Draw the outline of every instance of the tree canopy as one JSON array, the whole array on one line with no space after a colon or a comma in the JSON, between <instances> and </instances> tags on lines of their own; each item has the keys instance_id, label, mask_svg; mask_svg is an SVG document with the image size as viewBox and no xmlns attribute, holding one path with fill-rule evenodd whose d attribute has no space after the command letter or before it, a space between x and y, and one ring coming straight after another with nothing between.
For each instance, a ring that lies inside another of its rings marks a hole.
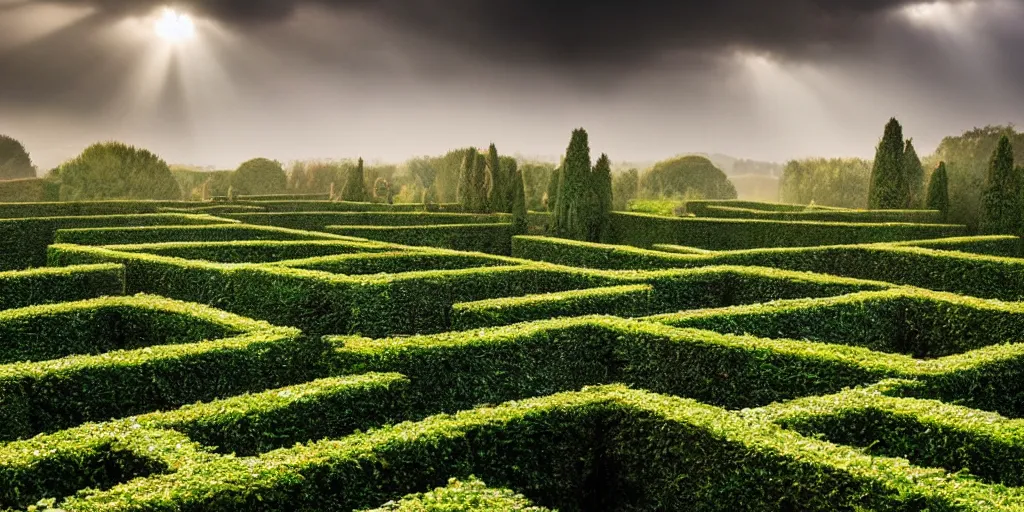
<instances>
[{"instance_id":1,"label":"tree canopy","mask_svg":"<svg viewBox=\"0 0 1024 512\"><path fill-rule=\"evenodd\" d=\"M280 162L264 158L255 158L241 164L232 177L232 187L235 194L242 195L259 195L280 193L286 190L288 182L287 176Z\"/></svg>"},{"instance_id":2,"label":"tree canopy","mask_svg":"<svg viewBox=\"0 0 1024 512\"><path fill-rule=\"evenodd\" d=\"M706 157L691 155L659 162L641 176L640 181L641 196L648 198L685 197L697 197L705 199L735 199L737 195L736 189L722 170L717 167Z\"/></svg>"},{"instance_id":3,"label":"tree canopy","mask_svg":"<svg viewBox=\"0 0 1024 512\"><path fill-rule=\"evenodd\" d=\"M0 135L0 180L10 180L36 177L36 170L27 151L19 141L11 137L4 135Z\"/></svg>"},{"instance_id":4,"label":"tree canopy","mask_svg":"<svg viewBox=\"0 0 1024 512\"><path fill-rule=\"evenodd\" d=\"M117 142L97 143L87 148L77 157L59 166L53 174L61 181L61 200L141 199L168 200L180 199L181 191L166 162L147 150Z\"/></svg>"}]
</instances>

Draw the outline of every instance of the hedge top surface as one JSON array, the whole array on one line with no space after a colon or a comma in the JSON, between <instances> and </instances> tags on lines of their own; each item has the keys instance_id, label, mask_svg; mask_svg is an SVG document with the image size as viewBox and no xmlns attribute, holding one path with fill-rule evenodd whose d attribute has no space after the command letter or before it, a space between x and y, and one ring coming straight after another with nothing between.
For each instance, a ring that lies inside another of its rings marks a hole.
<instances>
[{"instance_id":1,"label":"hedge top surface","mask_svg":"<svg viewBox=\"0 0 1024 512\"><path fill-rule=\"evenodd\" d=\"M193 213L142 213L138 214L121 214L66 216L25 217L7 218L0 218L0 226L28 221L49 222L74 221L80 222L87 221L128 221L141 219L145 220L152 219L164 219L182 224L193 224L197 225L212 224L241 224L240 221L218 217L209 214Z\"/></svg>"},{"instance_id":2,"label":"hedge top surface","mask_svg":"<svg viewBox=\"0 0 1024 512\"><path fill-rule=\"evenodd\" d=\"M569 413L578 419L617 417L625 430L642 418L662 426L701 433L707 439L741 448L756 458L762 457L797 464L807 476L778 475L800 481L817 473L842 473L865 487L845 491L856 494L869 488L882 494L870 497L874 503L894 502L928 504L955 510L1021 510L1024 496L1020 490L988 485L938 469L916 467L902 459L869 456L857 450L801 436L773 425L753 423L725 410L690 400L631 390L621 386L604 386L462 411L453 415L437 415L416 423L408 422L336 440L325 440L272 451L255 458L222 457L177 473L134 480L111 489L72 499L63 505L68 510L100 510L185 509L211 503L242 503L264 493L281 499L318 482L307 482L307 475L318 474L339 482L348 471L365 472L367 463L388 464L392 457L417 447L472 443L475 433L508 425L546 421L552 414ZM331 475L326 468L333 468L340 475Z\"/></svg>"},{"instance_id":3,"label":"hedge top surface","mask_svg":"<svg viewBox=\"0 0 1024 512\"><path fill-rule=\"evenodd\" d=\"M873 226L893 226L916 227L947 228L962 228L966 226L953 224L930 224L899 222L865 223L826 221L808 221L752 219L713 218L705 217L671 217L635 212L614 212L618 215L633 217L646 218L683 223L719 224L724 223L757 226L764 229L774 226L785 225L831 227L842 227L861 228Z\"/></svg>"},{"instance_id":4,"label":"hedge top surface","mask_svg":"<svg viewBox=\"0 0 1024 512\"><path fill-rule=\"evenodd\" d=\"M181 301L148 294L137 294L132 296L105 297L53 304L37 305L0 311L0 323L15 321L23 318L53 316L62 314L111 308L129 308L142 311L151 311L178 314L201 321L221 326L227 330L240 334L280 329L267 322L248 318L200 304Z\"/></svg>"},{"instance_id":5,"label":"hedge top surface","mask_svg":"<svg viewBox=\"0 0 1024 512\"><path fill-rule=\"evenodd\" d=\"M61 267L40 267L29 269L0 271L0 281L11 279L17 279L50 276L70 276L82 271L114 271L124 269L123 265L112 263L96 263L98 264L77 265Z\"/></svg>"}]
</instances>

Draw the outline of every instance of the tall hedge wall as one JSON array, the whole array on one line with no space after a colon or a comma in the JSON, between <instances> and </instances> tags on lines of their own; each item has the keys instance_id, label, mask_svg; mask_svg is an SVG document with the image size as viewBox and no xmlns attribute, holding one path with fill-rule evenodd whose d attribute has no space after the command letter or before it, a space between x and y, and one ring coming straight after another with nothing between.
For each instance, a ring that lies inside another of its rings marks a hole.
<instances>
[{"instance_id":1,"label":"tall hedge wall","mask_svg":"<svg viewBox=\"0 0 1024 512\"><path fill-rule=\"evenodd\" d=\"M0 219L0 246L5 247L0 253L0 271L46 265L46 247L54 241L56 231L60 229L123 226L186 225L194 226L230 222L236 222L204 215L166 214L144 214L140 215L109 215L66 217L42 217L11 219Z\"/></svg>"},{"instance_id":2,"label":"tall hedge wall","mask_svg":"<svg viewBox=\"0 0 1024 512\"><path fill-rule=\"evenodd\" d=\"M225 214L225 216L249 224L270 225L303 230L322 231L328 226L336 225L357 226L414 226L447 225L482 223L504 223L511 222L511 216L507 214L480 214L388 211L374 212L294 212Z\"/></svg>"},{"instance_id":3,"label":"tall hedge wall","mask_svg":"<svg viewBox=\"0 0 1024 512\"><path fill-rule=\"evenodd\" d=\"M506 255L511 254L511 240L516 231L512 223L475 223L473 224L455 224L420 226L326 226L327 232L413 246L423 246Z\"/></svg>"},{"instance_id":4,"label":"tall hedge wall","mask_svg":"<svg viewBox=\"0 0 1024 512\"><path fill-rule=\"evenodd\" d=\"M674 218L632 213L616 212L611 215L611 243L648 247L657 244L674 244L716 250L731 250L770 247L793 247L882 242L962 236L966 234L966 226L935 224L882 224L860 223L779 221L699 218Z\"/></svg>"},{"instance_id":5,"label":"tall hedge wall","mask_svg":"<svg viewBox=\"0 0 1024 512\"><path fill-rule=\"evenodd\" d=\"M18 308L32 305L74 301L96 297L123 295L125 290L125 270L122 265L106 263L101 264L0 272L0 310Z\"/></svg>"},{"instance_id":6,"label":"tall hedge wall","mask_svg":"<svg viewBox=\"0 0 1024 512\"><path fill-rule=\"evenodd\" d=\"M703 209L701 217L768 220L789 221L809 221L859 223L906 223L939 224L943 223L943 213L937 210L852 210L844 211L822 210L790 211L768 211L722 206L709 205Z\"/></svg>"}]
</instances>

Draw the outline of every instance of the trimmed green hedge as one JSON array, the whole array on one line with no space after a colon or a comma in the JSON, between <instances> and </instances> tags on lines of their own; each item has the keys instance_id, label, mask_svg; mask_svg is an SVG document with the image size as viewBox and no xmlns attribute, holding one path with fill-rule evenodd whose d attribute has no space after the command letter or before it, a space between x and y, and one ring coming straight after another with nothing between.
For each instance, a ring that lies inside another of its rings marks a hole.
<instances>
[{"instance_id":1,"label":"trimmed green hedge","mask_svg":"<svg viewBox=\"0 0 1024 512\"><path fill-rule=\"evenodd\" d=\"M943 213L937 210L837 210L771 211L714 205L707 205L701 209L700 217L790 221L810 221L860 223L902 223L943 224Z\"/></svg>"},{"instance_id":2,"label":"trimmed green hedge","mask_svg":"<svg viewBox=\"0 0 1024 512\"><path fill-rule=\"evenodd\" d=\"M187 344L172 344L94 355L80 355L40 362L0 365L0 412L5 421L0 424L0 440L10 440L71 427L82 423L176 407L199 400L207 400L304 381L324 375L327 364L324 344L300 336L297 329L276 327L212 311L208 314L225 316L221 320L262 326L260 330L246 332L233 337ZM191 304L192 315L210 309Z\"/></svg>"},{"instance_id":3,"label":"trimmed green hedge","mask_svg":"<svg viewBox=\"0 0 1024 512\"><path fill-rule=\"evenodd\" d=\"M350 254L332 255L274 262L274 265L342 274L357 275L412 272L436 270L454 270L481 267L510 266L521 264L519 261L480 253L431 250L424 251L359 252Z\"/></svg>"},{"instance_id":4,"label":"trimmed green hedge","mask_svg":"<svg viewBox=\"0 0 1024 512\"><path fill-rule=\"evenodd\" d=\"M399 212L391 211L377 212L293 212L232 214L226 216L248 224L269 225L302 230L322 231L328 226L336 225L355 226L412 226L506 223L511 222L511 216L507 214L438 213L421 211Z\"/></svg>"},{"instance_id":5,"label":"trimmed green hedge","mask_svg":"<svg viewBox=\"0 0 1024 512\"><path fill-rule=\"evenodd\" d=\"M412 378L414 391L423 393L423 399L449 410L572 389L591 384L622 382L656 392L687 397L730 408L751 407L802 396L838 392L841 388L872 383L886 377L913 379L918 382L897 392L905 395L954 401L1013 417L1024 416L1024 344L995 345L935 359L921 360L905 355L879 352L856 346L763 338L671 327L648 322L602 317L583 317L516 324L506 327L416 337L373 340L351 337L329 338L339 346L339 363L353 371L396 371Z\"/></svg>"},{"instance_id":6,"label":"trimmed green hedge","mask_svg":"<svg viewBox=\"0 0 1024 512\"><path fill-rule=\"evenodd\" d=\"M61 229L56 232L55 243L72 243L82 245L120 245L177 242L200 242L254 240L299 240L340 239L332 234L295 230L275 227L238 224L221 224L200 226L162 226Z\"/></svg>"},{"instance_id":7,"label":"trimmed green hedge","mask_svg":"<svg viewBox=\"0 0 1024 512\"><path fill-rule=\"evenodd\" d=\"M422 226L331 226L324 228L327 232L413 246L423 246L506 255L511 254L511 240L516 231L512 223L475 223L473 224L449 224Z\"/></svg>"},{"instance_id":8,"label":"trimmed green hedge","mask_svg":"<svg viewBox=\"0 0 1024 512\"><path fill-rule=\"evenodd\" d=\"M212 448L221 453L259 453L301 442L344 436L361 429L375 427L409 418L409 403L404 399L408 380L398 374L366 374L357 376L327 378L283 388L190 405L174 410L154 413L98 424L89 424L0 446L0 507L24 508L44 498L66 498L83 488L108 488L136 477L177 471L190 464L203 464L217 457L203 450Z\"/></svg>"},{"instance_id":9,"label":"trimmed green hedge","mask_svg":"<svg viewBox=\"0 0 1024 512\"><path fill-rule=\"evenodd\" d=\"M220 458L205 464L191 464L173 475L137 479L103 491L75 497L59 504L65 511L278 510L355 510L373 506L443 484L452 476L477 475L492 484L521 491L536 503L563 510L792 510L815 511L854 510L1014 510L1024 495L1017 489L987 485L939 470L912 467L904 460L866 455L856 450L810 439L772 425L754 425L733 413L708 405L614 386L596 388L428 418L334 441L327 440L271 452L255 459Z\"/></svg>"},{"instance_id":10,"label":"trimmed green hedge","mask_svg":"<svg viewBox=\"0 0 1024 512\"><path fill-rule=\"evenodd\" d=\"M654 300L653 287L645 284L595 288L517 297L491 299L453 304L451 327L454 331L505 325L528 321L564 317L582 316L592 314L608 314L625 317L643 315L650 311L651 304Z\"/></svg>"},{"instance_id":11,"label":"trimmed green hedge","mask_svg":"<svg viewBox=\"0 0 1024 512\"><path fill-rule=\"evenodd\" d=\"M678 254L619 246L585 243L552 238L516 236L513 245L513 255L518 258L594 268L630 269L675 267L682 268L716 265L761 266L881 281L978 297L1014 301L1024 300L1024 259L999 257L891 244L876 244L798 248L781 248L723 252L704 255Z\"/></svg>"},{"instance_id":12,"label":"trimmed green hedge","mask_svg":"<svg viewBox=\"0 0 1024 512\"><path fill-rule=\"evenodd\" d=\"M423 410L410 402L407 396L409 381L404 376L393 373L367 373L361 375L330 377L288 387L185 406L173 411L152 413L133 418L133 422L148 428L172 429L187 434L189 438L214 449L217 453L250 456L299 443L346 436L354 432L424 416Z\"/></svg>"},{"instance_id":13,"label":"trimmed green hedge","mask_svg":"<svg viewBox=\"0 0 1024 512\"><path fill-rule=\"evenodd\" d=\"M57 230L68 228L174 225L197 225L237 222L205 215L161 214L148 214L146 215L121 215L4 219L0 219L0 244L4 249L0 254L0 270L20 269L30 267L44 266L46 262L46 247L53 243Z\"/></svg>"},{"instance_id":14,"label":"trimmed green hedge","mask_svg":"<svg viewBox=\"0 0 1024 512\"><path fill-rule=\"evenodd\" d=\"M886 289L891 285L885 283L857 280L755 267L706 267L698 269L683 269L627 274L604 274L615 277L620 282L631 282L639 284L609 288L594 288L520 297L507 297L453 305L452 327L458 329L504 325L524 321L590 314L607 314L629 317L681 310L753 303L790 298L833 296L857 291Z\"/></svg>"},{"instance_id":15,"label":"trimmed green hedge","mask_svg":"<svg viewBox=\"0 0 1024 512\"><path fill-rule=\"evenodd\" d=\"M123 252L142 253L169 257L225 263L263 263L349 254L369 255L382 251L396 251L391 245L374 242L361 242L342 240L294 240L290 241L272 240L242 240L238 241L204 242L172 242L145 244L109 245L104 248Z\"/></svg>"},{"instance_id":16,"label":"trimmed green hedge","mask_svg":"<svg viewBox=\"0 0 1024 512\"><path fill-rule=\"evenodd\" d=\"M708 216L707 209L713 207L726 207L737 208L769 212L800 212L809 210L820 211L854 211L845 208L824 206L812 206L800 204L753 201L737 200L690 200L684 202L684 208L688 213L693 214L699 217Z\"/></svg>"},{"instance_id":17,"label":"trimmed green hedge","mask_svg":"<svg viewBox=\"0 0 1024 512\"><path fill-rule=\"evenodd\" d=\"M881 390L893 383L883 382L878 386L849 390L833 395L806 398L758 409L744 411L744 415L758 421L769 421L811 437L822 437L829 442L862 448L870 455L904 458L919 466L940 467L952 472L965 472L985 482L1017 487L1024 486L1024 421L1007 419L998 415L936 401L888 397Z\"/></svg>"},{"instance_id":18,"label":"trimmed green hedge","mask_svg":"<svg viewBox=\"0 0 1024 512\"><path fill-rule=\"evenodd\" d=\"M656 244L673 244L715 250L731 250L767 247L798 247L843 244L856 244L962 236L966 234L966 226L938 224L887 224L779 221L697 218L675 218L633 213L613 212L611 216L609 242L644 247Z\"/></svg>"},{"instance_id":19,"label":"trimmed green hedge","mask_svg":"<svg viewBox=\"0 0 1024 512\"><path fill-rule=\"evenodd\" d=\"M260 206L271 212L416 212L428 210L432 211L455 212L461 211L461 205L457 203L432 204L428 207L420 203L399 203L395 204L362 202L302 200L261 200L236 202L230 204L243 204Z\"/></svg>"},{"instance_id":20,"label":"trimmed green hedge","mask_svg":"<svg viewBox=\"0 0 1024 512\"><path fill-rule=\"evenodd\" d=\"M242 201L327 201L331 199L330 194L326 193L316 194L318 193L310 193L308 194L275 194L253 195L241 195L237 196L237 200Z\"/></svg>"},{"instance_id":21,"label":"trimmed green hedge","mask_svg":"<svg viewBox=\"0 0 1024 512\"><path fill-rule=\"evenodd\" d=\"M552 512L551 509L535 506L526 497L511 490L491 488L475 477L472 476L464 481L454 478L450 479L446 487L440 487L424 493L410 494L397 501L391 501L381 507L361 512L425 512L432 511L465 512L513 511L522 512Z\"/></svg>"},{"instance_id":22,"label":"trimmed green hedge","mask_svg":"<svg viewBox=\"0 0 1024 512\"><path fill-rule=\"evenodd\" d=\"M125 291L125 270L122 265L112 264L98 264L53 268L41 268L29 270L0 272L0 310L25 307L31 305L80 300L103 296L123 295Z\"/></svg>"},{"instance_id":23,"label":"trimmed green hedge","mask_svg":"<svg viewBox=\"0 0 1024 512\"><path fill-rule=\"evenodd\" d=\"M1024 305L916 289L894 289L882 291L863 292L837 297L790 300L761 304L682 312L644 318L676 327L704 329L719 332L863 346L877 351L900 353L919 358L936 358L989 346L1020 341L1024 328Z\"/></svg>"},{"instance_id":24,"label":"trimmed green hedge","mask_svg":"<svg viewBox=\"0 0 1024 512\"><path fill-rule=\"evenodd\" d=\"M204 204L200 203L173 201L116 200L107 201L35 202L0 203L0 219L45 217L92 216L125 215L133 215L158 213L158 208L187 208Z\"/></svg>"}]
</instances>

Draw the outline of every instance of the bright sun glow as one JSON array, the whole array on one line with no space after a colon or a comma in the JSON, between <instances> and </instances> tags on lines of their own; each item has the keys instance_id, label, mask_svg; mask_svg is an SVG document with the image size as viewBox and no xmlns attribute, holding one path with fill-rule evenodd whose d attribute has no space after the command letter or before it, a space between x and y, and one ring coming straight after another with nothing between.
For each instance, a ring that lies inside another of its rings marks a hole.
<instances>
[{"instance_id":1,"label":"bright sun glow","mask_svg":"<svg viewBox=\"0 0 1024 512\"><path fill-rule=\"evenodd\" d=\"M158 36L170 42L177 42L191 39L195 34L195 26L190 16L186 14L177 12L167 7L155 23L155 31Z\"/></svg>"}]
</instances>

